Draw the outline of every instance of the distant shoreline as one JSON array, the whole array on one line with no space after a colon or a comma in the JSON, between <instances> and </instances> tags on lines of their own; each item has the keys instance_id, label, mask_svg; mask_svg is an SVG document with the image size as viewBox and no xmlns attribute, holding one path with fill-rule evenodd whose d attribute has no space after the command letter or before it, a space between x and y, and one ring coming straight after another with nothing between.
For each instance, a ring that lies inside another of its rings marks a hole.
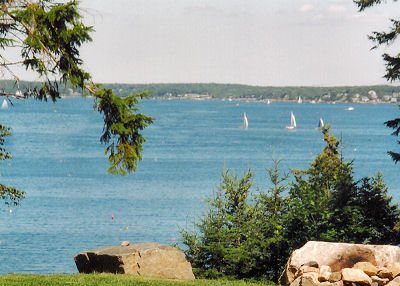
<instances>
[{"instance_id":1,"label":"distant shoreline","mask_svg":"<svg viewBox=\"0 0 400 286\"><path fill-rule=\"evenodd\" d=\"M175 97L177 98L170 97L172 98L164 97L150 97L149 100L155 100L178 101L223 101L234 102L257 103L263 103L268 104L279 103L286 103L309 104L347 104L362 105L367 104L371 105L378 104L385 104L400 105L400 102L381 102L383 101L375 102L359 102L343 101L337 102L333 101L315 102L305 100L301 103L299 103L295 100L276 100L272 99L268 102L268 100L262 99L255 99L233 98L204 98L199 99L193 98L183 98ZM89 95L85 96L79 95L62 95L59 97L63 99L70 98L87 98L92 99L96 97Z\"/></svg>"},{"instance_id":2,"label":"distant shoreline","mask_svg":"<svg viewBox=\"0 0 400 286\"><path fill-rule=\"evenodd\" d=\"M115 94L122 97L132 94L147 92L150 99L154 98L172 100L190 99L197 100L214 100L237 101L262 102L293 102L301 101L304 103L337 103L360 104L400 104L400 86L390 85L356 86L336 86L329 87L307 86L283 86L279 87L269 86L256 86L236 84L199 83L179 84L115 84L102 84L102 88L112 89ZM62 97L76 97L81 96L82 90L73 88L69 85L59 85L59 92ZM16 87L12 81L0 81L2 87L11 93L16 93ZM20 90L31 89L41 84L38 82L32 82L20 81Z\"/></svg>"},{"instance_id":3,"label":"distant shoreline","mask_svg":"<svg viewBox=\"0 0 400 286\"><path fill-rule=\"evenodd\" d=\"M268 100L262 100L254 99L248 100L240 98L234 98L230 99L222 98L210 98L204 99L182 98L175 98L155 97L151 97L150 100L155 100L178 101L223 101L234 102L257 103L262 103L269 104L278 103L313 104L347 104L362 105L367 104L371 105L378 104L386 104L399 105L400 103L396 102L397 103L391 102L354 102L348 101L334 102L336 101L314 102L305 100L301 103L299 103L295 100L270 100L270 103L268 103Z\"/></svg>"}]
</instances>

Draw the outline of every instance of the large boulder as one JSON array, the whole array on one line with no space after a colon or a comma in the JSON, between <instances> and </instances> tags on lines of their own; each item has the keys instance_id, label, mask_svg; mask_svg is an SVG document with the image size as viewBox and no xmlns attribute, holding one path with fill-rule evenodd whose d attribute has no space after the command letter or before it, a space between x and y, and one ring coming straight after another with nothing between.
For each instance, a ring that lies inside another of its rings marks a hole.
<instances>
[{"instance_id":1,"label":"large boulder","mask_svg":"<svg viewBox=\"0 0 400 286\"><path fill-rule=\"evenodd\" d=\"M359 262L368 262L372 265L380 268L386 265L394 265L400 261L400 247L389 245L370 245L343 243L335 243L315 241L309 241L301 248L294 251L288 261L286 268L279 281L283 285L289 285L294 281L296 272L300 269L300 267L312 261L317 264L330 266L332 272L339 272L345 268L350 268Z\"/></svg>"},{"instance_id":2,"label":"large boulder","mask_svg":"<svg viewBox=\"0 0 400 286\"><path fill-rule=\"evenodd\" d=\"M175 248L168 246L152 242L141 243L117 246L112 246L81 252L74 257L75 262L79 272L84 273L98 272L121 273L150 277L156 277L172 279L191 280L195 278L190 264L183 253Z\"/></svg>"}]
</instances>

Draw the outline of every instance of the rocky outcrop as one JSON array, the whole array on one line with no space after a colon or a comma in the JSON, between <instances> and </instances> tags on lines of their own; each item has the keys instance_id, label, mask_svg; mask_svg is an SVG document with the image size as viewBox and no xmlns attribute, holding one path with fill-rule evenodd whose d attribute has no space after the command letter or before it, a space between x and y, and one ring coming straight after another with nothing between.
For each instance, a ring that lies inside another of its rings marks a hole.
<instances>
[{"instance_id":1,"label":"rocky outcrop","mask_svg":"<svg viewBox=\"0 0 400 286\"><path fill-rule=\"evenodd\" d=\"M375 285L373 286L393 285L400 280L400 248L396 246L386 245L369 245L310 241L301 248L293 252L288 261L286 268L279 281L283 286L313 285L317 286L350 285Z\"/></svg>"},{"instance_id":2,"label":"rocky outcrop","mask_svg":"<svg viewBox=\"0 0 400 286\"><path fill-rule=\"evenodd\" d=\"M79 272L84 273L98 272L121 273L150 277L157 277L170 279L191 280L195 278L190 264L183 253L175 248L168 246L152 242L132 244L125 242L120 246L111 246L82 252L75 256L74 259Z\"/></svg>"}]
</instances>

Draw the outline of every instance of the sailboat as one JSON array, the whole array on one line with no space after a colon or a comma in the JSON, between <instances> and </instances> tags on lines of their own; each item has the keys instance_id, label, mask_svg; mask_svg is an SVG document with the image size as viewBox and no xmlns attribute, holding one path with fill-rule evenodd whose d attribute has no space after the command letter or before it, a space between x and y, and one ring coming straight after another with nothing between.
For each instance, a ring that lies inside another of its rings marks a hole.
<instances>
[{"instance_id":1,"label":"sailboat","mask_svg":"<svg viewBox=\"0 0 400 286\"><path fill-rule=\"evenodd\" d=\"M297 103L300 104L303 102L301 96L299 96L298 99Z\"/></svg>"},{"instance_id":2,"label":"sailboat","mask_svg":"<svg viewBox=\"0 0 400 286\"><path fill-rule=\"evenodd\" d=\"M1 107L3 109L7 109L8 107L8 103L6 99L4 99L2 104Z\"/></svg>"},{"instance_id":3,"label":"sailboat","mask_svg":"<svg viewBox=\"0 0 400 286\"><path fill-rule=\"evenodd\" d=\"M286 126L287 129L291 129L291 130L295 129L297 125L296 124L296 120L294 115L292 111L291 114L291 121L290 126Z\"/></svg>"},{"instance_id":4,"label":"sailboat","mask_svg":"<svg viewBox=\"0 0 400 286\"><path fill-rule=\"evenodd\" d=\"M319 121L318 125L315 129L319 130L323 128L321 127L324 127L324 123L322 118L320 118Z\"/></svg>"},{"instance_id":5,"label":"sailboat","mask_svg":"<svg viewBox=\"0 0 400 286\"><path fill-rule=\"evenodd\" d=\"M268 98L267 103L268 104L270 104L270 100Z\"/></svg>"},{"instance_id":6,"label":"sailboat","mask_svg":"<svg viewBox=\"0 0 400 286\"><path fill-rule=\"evenodd\" d=\"M247 130L248 128L248 120L245 112L244 111L243 122L243 129Z\"/></svg>"}]
</instances>

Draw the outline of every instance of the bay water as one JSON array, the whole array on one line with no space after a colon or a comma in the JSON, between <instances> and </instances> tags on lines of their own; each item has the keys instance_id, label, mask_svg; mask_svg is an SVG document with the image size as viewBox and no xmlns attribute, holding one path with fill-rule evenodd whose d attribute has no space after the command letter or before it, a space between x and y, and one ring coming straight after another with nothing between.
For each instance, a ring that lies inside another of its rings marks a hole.
<instances>
[{"instance_id":1,"label":"bay water","mask_svg":"<svg viewBox=\"0 0 400 286\"><path fill-rule=\"evenodd\" d=\"M62 98L54 104L36 101L14 102L14 106L0 110L0 122L12 127L13 135L6 139L6 146L14 158L0 163L1 183L27 191L20 207L0 206L0 273L77 273L73 256L81 251L109 245L117 245L126 239L132 243L150 241L168 244L179 241L178 227L190 227L190 222L206 208L206 201L219 184L221 171L225 168L233 170L240 175L249 168L255 172L255 184L260 191L268 189L265 169L272 166L272 154L282 159L282 172L288 172L289 168L304 169L324 147L321 131L315 129L321 116L331 127L332 133L343 140L344 160L353 161L355 179L373 175L379 170L383 171L385 180L395 201L400 203L400 166L393 163L385 152L389 150L400 151L395 139L383 122L397 117L400 111L396 105L353 105L354 111L346 110L351 104L314 104L237 102L221 101L189 101L145 100L139 106L142 112L155 118L155 123L142 132L148 142L144 144L143 157L136 172L122 177L107 174L108 162L99 140L102 130L102 116L93 110L93 98ZM284 127L290 123L290 111L295 114L298 127L292 132ZM249 122L247 131L241 128L245 111Z\"/></svg>"}]
</instances>

